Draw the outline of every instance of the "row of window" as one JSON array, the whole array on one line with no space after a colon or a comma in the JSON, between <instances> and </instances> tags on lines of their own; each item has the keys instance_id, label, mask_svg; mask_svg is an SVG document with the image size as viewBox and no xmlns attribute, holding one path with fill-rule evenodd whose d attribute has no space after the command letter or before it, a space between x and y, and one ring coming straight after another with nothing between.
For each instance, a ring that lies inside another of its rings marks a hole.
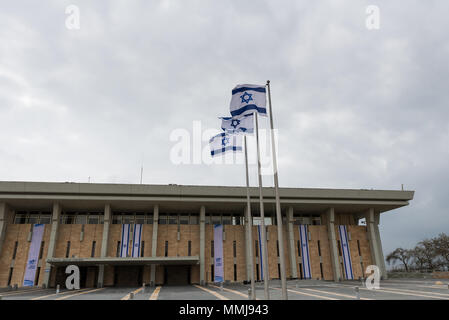
<instances>
[{"instance_id":1,"label":"row of window","mask_svg":"<svg viewBox=\"0 0 449 320\"><path fill-rule=\"evenodd\" d=\"M61 214L59 224L104 224L104 215L98 212L88 213L81 213L70 212ZM51 212L17 212L13 223L18 224L37 224L35 223L47 224L51 223ZM112 224L153 224L153 214L135 213L137 214L113 214L112 219ZM170 224L171 225L195 225L199 224L199 215L193 215L163 214L159 216L158 223L162 225ZM205 224L244 225L244 216L222 215L205 216ZM302 216L298 217L294 217L294 224L321 225L321 218L318 216ZM264 220L265 225L276 225L276 219L267 215ZM253 225L262 225L262 218L258 217L253 217Z\"/></svg>"}]
</instances>

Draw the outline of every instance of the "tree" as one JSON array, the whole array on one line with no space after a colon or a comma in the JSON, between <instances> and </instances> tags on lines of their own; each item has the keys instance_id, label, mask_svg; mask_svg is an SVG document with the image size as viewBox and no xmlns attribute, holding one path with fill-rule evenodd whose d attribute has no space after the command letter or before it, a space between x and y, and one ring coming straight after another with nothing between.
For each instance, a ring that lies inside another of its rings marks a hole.
<instances>
[{"instance_id":1,"label":"tree","mask_svg":"<svg viewBox=\"0 0 449 320\"><path fill-rule=\"evenodd\" d=\"M449 268L449 236L443 233L442 233L437 237L432 239L432 244L434 248L436 254L441 257L441 264L445 266L447 268Z\"/></svg>"},{"instance_id":2,"label":"tree","mask_svg":"<svg viewBox=\"0 0 449 320\"><path fill-rule=\"evenodd\" d=\"M409 262L412 256L411 251L406 249L400 248L396 248L394 251L389 254L386 258L387 263L389 264L393 263L393 265L396 261L400 261L404 266L406 272L409 272Z\"/></svg>"}]
</instances>

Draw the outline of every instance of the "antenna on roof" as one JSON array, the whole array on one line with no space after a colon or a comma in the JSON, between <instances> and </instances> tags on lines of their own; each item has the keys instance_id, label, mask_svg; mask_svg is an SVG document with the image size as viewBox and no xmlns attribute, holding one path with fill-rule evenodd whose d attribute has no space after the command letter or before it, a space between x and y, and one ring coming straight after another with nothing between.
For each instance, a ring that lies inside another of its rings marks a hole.
<instances>
[{"instance_id":1,"label":"antenna on roof","mask_svg":"<svg viewBox=\"0 0 449 320\"><path fill-rule=\"evenodd\" d=\"M404 186L405 185L401 184L401 190L404 191Z\"/></svg>"}]
</instances>

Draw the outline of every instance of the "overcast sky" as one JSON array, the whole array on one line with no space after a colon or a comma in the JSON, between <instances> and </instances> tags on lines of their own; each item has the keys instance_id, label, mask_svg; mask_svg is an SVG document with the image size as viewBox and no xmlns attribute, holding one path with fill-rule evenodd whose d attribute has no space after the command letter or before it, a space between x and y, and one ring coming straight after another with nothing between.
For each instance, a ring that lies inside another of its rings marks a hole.
<instances>
[{"instance_id":1,"label":"overcast sky","mask_svg":"<svg viewBox=\"0 0 449 320\"><path fill-rule=\"evenodd\" d=\"M279 177L281 186L289 187L401 189L415 190L415 198L409 206L381 215L381 230L385 254L398 246L411 247L421 239L449 231L448 189L449 171L449 19L449 4L446 0L368 1L193 1L66 1L58 0L41 2L17 0L2 2L0 13L0 180L17 181L68 181L110 183L139 183L141 163L144 167L143 182L151 184L244 185L244 165L174 164L169 154L176 143L169 138L175 129L185 129L194 141L193 125L200 123L205 139L209 138L207 129L219 129L218 116L228 116L232 87L242 83L262 84L271 79L275 128L279 128ZM65 8L70 5L79 7L80 29L67 29ZM380 11L380 29L369 30L366 25L368 5L377 5ZM251 166L251 185L257 185L256 167ZM272 185L272 177L264 176L264 185Z\"/></svg>"}]
</instances>

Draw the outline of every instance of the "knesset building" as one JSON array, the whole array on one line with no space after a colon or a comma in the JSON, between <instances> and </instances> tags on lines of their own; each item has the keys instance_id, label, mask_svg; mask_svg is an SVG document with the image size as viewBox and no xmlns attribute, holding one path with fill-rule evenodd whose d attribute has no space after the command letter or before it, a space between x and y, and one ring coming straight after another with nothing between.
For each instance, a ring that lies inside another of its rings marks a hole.
<instances>
[{"instance_id":1,"label":"knesset building","mask_svg":"<svg viewBox=\"0 0 449 320\"><path fill-rule=\"evenodd\" d=\"M221 224L222 253L225 282L242 282L250 280L249 245L254 247L253 265L256 280L263 280L261 267L259 200L258 188L250 188L252 221L249 225L245 218L246 202L246 187L115 184L24 182L0 182L0 287L28 284L49 287L65 284L67 264L80 267L81 287L112 286L139 286L143 283L159 285L182 284L202 284L214 281L214 225ZM364 277L367 265L377 265L385 279L386 273L379 228L380 214L407 205L414 195L414 191L290 188L280 188L286 268L287 278L299 279L310 278L336 281ZM279 241L276 222L274 188L263 188L267 237L269 279L280 279ZM251 225L252 243L248 242L246 229Z\"/></svg>"}]
</instances>

